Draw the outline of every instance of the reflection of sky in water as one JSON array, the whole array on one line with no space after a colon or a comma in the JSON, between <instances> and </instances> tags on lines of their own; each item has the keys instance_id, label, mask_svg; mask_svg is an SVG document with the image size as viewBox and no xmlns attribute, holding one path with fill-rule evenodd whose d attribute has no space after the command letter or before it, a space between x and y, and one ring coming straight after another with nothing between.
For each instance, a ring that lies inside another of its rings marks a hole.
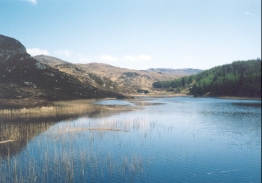
<instances>
[{"instance_id":1,"label":"reflection of sky in water","mask_svg":"<svg viewBox=\"0 0 262 183\"><path fill-rule=\"evenodd\" d=\"M261 101L234 100L205 98L191 98L179 97L177 98L158 98L146 102L157 103L165 103L165 105L145 105L144 109L123 113L115 114L109 117L93 118L82 117L75 120L60 122L29 142L26 148L14 158L18 164L18 168L24 168L31 165L28 156L37 166L38 178L44 167L50 174L49 180L64 180L59 176L67 173L65 169L60 167L62 165L75 170L73 181L106 182L260 182L261 178L261 108L250 106L253 102L258 105ZM103 100L105 103L125 105L130 102L123 101ZM47 167L54 167L58 170L51 170ZM94 128L98 130L89 130Z\"/></svg>"},{"instance_id":2,"label":"reflection of sky in water","mask_svg":"<svg viewBox=\"0 0 262 183\"><path fill-rule=\"evenodd\" d=\"M94 103L94 104L103 105L132 105L132 103L122 100L101 100L99 101Z\"/></svg>"}]
</instances>

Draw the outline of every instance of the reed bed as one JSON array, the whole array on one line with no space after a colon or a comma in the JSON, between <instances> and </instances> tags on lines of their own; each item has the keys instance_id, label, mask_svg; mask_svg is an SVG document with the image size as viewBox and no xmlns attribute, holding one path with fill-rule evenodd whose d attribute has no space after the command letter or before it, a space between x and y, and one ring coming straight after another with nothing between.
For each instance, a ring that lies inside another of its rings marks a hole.
<instances>
[{"instance_id":1,"label":"reed bed","mask_svg":"<svg viewBox=\"0 0 262 183\"><path fill-rule=\"evenodd\" d=\"M137 129L141 127L148 126L147 121L140 120L131 121L111 120L107 118L81 118L74 122L68 121L63 121L57 124L53 121L45 122L38 119L44 119L42 115L35 115L32 111L33 118L26 112L30 120L26 123L18 121L14 122L10 122L5 120L0 121L0 182L15 182L19 183L32 182L102 182L106 180L113 182L121 180L123 182L131 182L142 176L147 163L142 156L136 153L132 154L119 153L115 156L113 146L109 149L103 149L103 142L109 138L121 140L119 134L129 132L134 129ZM68 106L72 107L74 105L61 102L57 104L64 113L69 110ZM86 106L80 107L80 111L92 110L96 107L90 108ZM111 110L98 110L103 115L113 114L111 112L106 113ZM123 111L120 108L115 111ZM100 109L101 106L97 106Z\"/></svg>"},{"instance_id":2,"label":"reed bed","mask_svg":"<svg viewBox=\"0 0 262 183\"><path fill-rule=\"evenodd\" d=\"M35 118L35 119L40 118L53 117L60 117L86 115L91 115L93 114L102 116L111 113L123 111L128 111L133 110L136 108L132 108L125 106L126 107L119 106L111 107L99 105L95 105L92 103L96 100L75 100L73 101L64 101L54 102L54 106L42 107L33 108L13 109L4 109L0 110L0 121L14 119L12 120Z\"/></svg>"}]
</instances>

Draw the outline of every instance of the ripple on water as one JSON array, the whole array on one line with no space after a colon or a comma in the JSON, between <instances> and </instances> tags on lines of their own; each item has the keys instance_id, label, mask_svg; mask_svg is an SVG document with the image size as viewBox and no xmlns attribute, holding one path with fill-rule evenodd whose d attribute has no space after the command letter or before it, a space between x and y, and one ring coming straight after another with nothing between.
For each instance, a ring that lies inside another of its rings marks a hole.
<instances>
[{"instance_id":1,"label":"ripple on water","mask_svg":"<svg viewBox=\"0 0 262 183\"><path fill-rule=\"evenodd\" d=\"M65 120L48 126L30 139L26 129L24 134L27 139L23 149L17 154L4 161L0 159L0 182L16 182L20 180L26 182L128 182L261 182L261 108L250 105L238 105L239 101L222 99L208 99L179 97L177 98L160 98L143 101L132 101L102 100L98 105L110 105L110 107L122 105L141 105L145 106L139 110L112 114L95 118L83 117ZM2 126L1 132L9 133L8 129ZM13 128L17 134L18 128ZM240 102L245 104L245 100Z\"/></svg>"}]
</instances>

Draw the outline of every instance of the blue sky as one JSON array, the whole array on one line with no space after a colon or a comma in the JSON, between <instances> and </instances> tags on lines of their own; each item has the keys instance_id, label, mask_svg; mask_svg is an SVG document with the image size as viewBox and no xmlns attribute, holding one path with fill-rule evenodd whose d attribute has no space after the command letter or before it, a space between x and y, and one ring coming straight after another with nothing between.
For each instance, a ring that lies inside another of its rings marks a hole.
<instances>
[{"instance_id":1,"label":"blue sky","mask_svg":"<svg viewBox=\"0 0 262 183\"><path fill-rule=\"evenodd\" d=\"M18 39L27 49L31 55L44 54L60 58L73 63L83 63L98 62L126 68L140 69L155 68L191 68L208 69L215 66L230 63L237 60L253 59L261 56L261 0L0 0L0 34Z\"/></svg>"}]
</instances>

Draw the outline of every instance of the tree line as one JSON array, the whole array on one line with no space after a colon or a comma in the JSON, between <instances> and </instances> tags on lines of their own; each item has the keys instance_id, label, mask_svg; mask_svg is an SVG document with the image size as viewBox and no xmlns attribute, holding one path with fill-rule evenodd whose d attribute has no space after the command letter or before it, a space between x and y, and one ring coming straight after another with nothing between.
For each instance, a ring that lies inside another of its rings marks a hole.
<instances>
[{"instance_id":1,"label":"tree line","mask_svg":"<svg viewBox=\"0 0 262 183\"><path fill-rule=\"evenodd\" d=\"M230 96L253 97L261 97L261 62L260 58L255 60L241 61L236 61L231 64L224 65L215 67L204 71L196 75L187 76L170 81L161 81L153 83L153 88L162 88L171 91L179 91L184 88L189 88L190 94L196 96L200 96L204 95L208 93L214 96Z\"/></svg>"}]
</instances>

